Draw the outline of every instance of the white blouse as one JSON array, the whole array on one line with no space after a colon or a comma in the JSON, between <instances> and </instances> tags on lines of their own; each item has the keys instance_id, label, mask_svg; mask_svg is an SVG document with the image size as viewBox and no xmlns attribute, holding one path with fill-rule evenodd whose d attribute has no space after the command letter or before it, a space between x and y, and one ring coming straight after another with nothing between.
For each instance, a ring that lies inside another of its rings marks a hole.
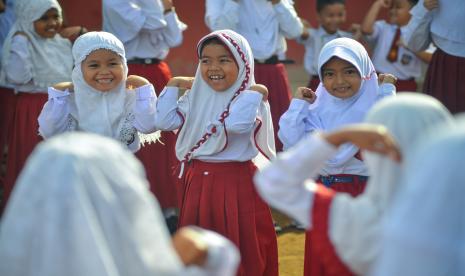
<instances>
[{"instance_id":1,"label":"white blouse","mask_svg":"<svg viewBox=\"0 0 465 276\"><path fill-rule=\"evenodd\" d=\"M294 98L291 101L289 108L280 118L278 136L283 145L286 150L294 146L304 137L308 134L316 130L312 126L307 119L311 111L309 110L310 104L304 100ZM324 175L345 174L368 175L368 171L362 161L361 161L353 156L343 167L335 168L331 168L326 166L322 168L320 174ZM396 94L395 93L395 86L391 84L381 84L379 88L379 98Z\"/></svg>"},{"instance_id":2,"label":"white blouse","mask_svg":"<svg viewBox=\"0 0 465 276\"><path fill-rule=\"evenodd\" d=\"M236 161L247 161L253 159L258 153L250 138L255 125L255 119L263 96L259 93L254 91L246 90L240 94L237 98L231 105L230 110L230 114L225 121L225 128L228 134L228 143L226 148L222 151L214 155L200 157L199 160L213 162ZM175 130L181 127L183 123L183 117L178 112L178 93L179 89L176 87L166 87L159 96L156 109L156 128L167 131Z\"/></svg>"},{"instance_id":3,"label":"white blouse","mask_svg":"<svg viewBox=\"0 0 465 276\"><path fill-rule=\"evenodd\" d=\"M254 9L251 3L248 5L242 1L237 2L230 0L206 0L206 8L205 21L210 30L231 29L243 35L249 42L253 52L255 59L265 59L269 58L273 55L278 55L284 53L287 49L285 38L295 39L302 34L303 26L290 0L282 0L277 4L272 4L263 0L252 0L258 2L266 2L260 4L263 6L269 5L271 11L269 15L261 15L265 12L258 8ZM261 18L265 16L268 18Z\"/></svg>"},{"instance_id":4,"label":"white blouse","mask_svg":"<svg viewBox=\"0 0 465 276\"><path fill-rule=\"evenodd\" d=\"M182 32L186 29L186 25L178 19L178 17L174 10L166 14L161 18L154 19L150 16L146 15L147 11L141 8L136 8L128 1L122 4L120 0L117 4L109 0L103 1L104 16L103 19L103 30L112 33L122 41L125 47L127 61L136 58L156 58L163 60L168 54L170 48L178 46L182 43L183 37ZM125 24L125 27L120 26Z\"/></svg>"},{"instance_id":5,"label":"white blouse","mask_svg":"<svg viewBox=\"0 0 465 276\"><path fill-rule=\"evenodd\" d=\"M49 138L55 135L68 131L78 130L78 122L72 117L70 112L72 107L70 98L71 94L68 90L62 91L50 87L48 90L48 100L45 104L38 118L40 135L45 138ZM133 111L135 118L133 122L133 127L138 131L145 134L148 134L156 131L154 118L157 98L153 85L149 84L135 89L136 99ZM133 143L127 146L131 151L137 151L140 145Z\"/></svg>"}]
</instances>

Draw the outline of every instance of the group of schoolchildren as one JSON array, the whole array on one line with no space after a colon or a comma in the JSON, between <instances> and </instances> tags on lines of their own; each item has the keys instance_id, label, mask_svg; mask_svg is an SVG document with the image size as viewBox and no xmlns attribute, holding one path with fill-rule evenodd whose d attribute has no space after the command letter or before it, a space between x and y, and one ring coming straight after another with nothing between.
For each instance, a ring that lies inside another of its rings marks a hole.
<instances>
[{"instance_id":1,"label":"group of schoolchildren","mask_svg":"<svg viewBox=\"0 0 465 276\"><path fill-rule=\"evenodd\" d=\"M443 151L419 160L424 149L416 145L435 143L446 152L463 153L463 132L456 130L456 120L441 102L426 95L407 93L394 97L396 91L417 91L415 79L421 75L421 62L428 61L463 64L462 51L455 57L446 50L465 40L451 29L451 41L432 28L431 35L441 57L423 51L432 40L423 40L414 52L407 47L409 40L419 40L415 30L428 23L422 19L421 12L450 6L439 1L375 0L361 26L353 26L353 33L339 30L345 22L345 0L317 1L318 29L310 28L298 17L291 0L206 0L205 22L212 31L199 40L196 51L199 62L194 76L172 76L165 59L170 48L181 44L186 25L178 19L172 0L103 1L103 31L91 32L80 26L62 27L62 12L57 0L14 0L14 21L4 41L0 71L2 110L0 146L8 145L2 204L6 205L0 225L0 275L279 275L277 240L269 205L293 217L306 231L304 275L427 275L440 269L460 272L460 263L454 263L455 257L439 259L446 263L429 270L419 267L435 253L448 253L448 239L434 247L419 250L431 231L405 245L415 260L411 262L394 254L403 247L405 224L416 222L409 206L401 200L428 172L428 167L422 167L414 178L410 173L415 162L437 163ZM304 65L310 76L309 87L298 87L292 98L285 66L279 61L285 58L286 39L296 39L306 46ZM375 20L383 7L390 10L389 22ZM374 44L372 59L359 39ZM410 26L410 9L415 6L415 14L417 27ZM434 14L426 13L431 26L435 26ZM464 174L452 166L446 174ZM458 223L449 218L443 225L453 227ZM419 217L416 225L428 225L428 221ZM172 220L177 214L176 207L180 210L177 225ZM386 233L386 220L394 231ZM441 126L443 135L431 132ZM457 90L464 82L456 77ZM464 238L454 231L450 237Z\"/></svg>"}]
</instances>

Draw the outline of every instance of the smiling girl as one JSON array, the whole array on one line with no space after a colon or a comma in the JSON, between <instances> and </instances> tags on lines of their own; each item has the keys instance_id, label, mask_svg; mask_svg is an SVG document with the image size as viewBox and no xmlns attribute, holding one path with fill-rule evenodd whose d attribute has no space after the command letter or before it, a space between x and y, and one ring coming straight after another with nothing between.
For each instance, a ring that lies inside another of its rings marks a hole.
<instances>
[{"instance_id":1,"label":"smiling girl","mask_svg":"<svg viewBox=\"0 0 465 276\"><path fill-rule=\"evenodd\" d=\"M288 110L281 118L279 123L280 127L278 134L286 149L290 148L309 133L316 131L332 131L349 124L362 122L369 109L381 98L395 94L395 77L388 74L381 74L379 78L382 84L378 86L378 77L374 67L363 45L352 39L346 38L338 38L327 43L323 48L320 54L318 63L320 83L316 92L304 87L298 88ZM332 159L328 160L320 171L316 182L340 192L346 192L354 196L362 193L368 178L368 172L355 145L347 143L341 146ZM305 258L304 275L326 275L321 268L320 259L315 254L311 254L310 234L307 232Z\"/></svg>"},{"instance_id":2,"label":"smiling girl","mask_svg":"<svg viewBox=\"0 0 465 276\"><path fill-rule=\"evenodd\" d=\"M157 127L163 130L179 130L176 146L176 156L181 161L180 178L182 175L182 202L180 206L179 226L196 225L215 231L225 236L238 246L242 261L237 275L278 275L278 269L276 236L269 208L257 195L252 182L252 177L257 169L252 160L260 153L269 158L274 157L274 140L272 123L267 96L268 92L265 86L256 84L254 80L254 61L249 44L241 35L229 30L224 30L211 33L200 40L197 48L200 61L195 78L177 77L170 80L157 101ZM189 90L178 100L179 89Z\"/></svg>"},{"instance_id":3,"label":"smiling girl","mask_svg":"<svg viewBox=\"0 0 465 276\"><path fill-rule=\"evenodd\" d=\"M144 78L137 76L127 76L127 68L123 44L112 34L104 32L90 32L77 39L73 47L73 56L76 63L72 73L72 82L63 82L49 88L49 100L44 106L39 118L39 132L45 139L62 132L78 130L95 133L118 140L134 152L138 150L142 142L156 140L158 133L155 133L154 119L156 96L153 86Z\"/></svg>"}]
</instances>

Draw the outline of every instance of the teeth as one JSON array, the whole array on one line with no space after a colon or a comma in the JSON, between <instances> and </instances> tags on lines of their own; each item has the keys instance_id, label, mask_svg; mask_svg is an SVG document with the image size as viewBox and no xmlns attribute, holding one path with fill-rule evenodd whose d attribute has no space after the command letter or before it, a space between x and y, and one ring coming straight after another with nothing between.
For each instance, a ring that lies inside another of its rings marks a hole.
<instances>
[{"instance_id":1,"label":"teeth","mask_svg":"<svg viewBox=\"0 0 465 276\"><path fill-rule=\"evenodd\" d=\"M224 79L224 76L214 75L212 75L208 77L212 80L217 80Z\"/></svg>"},{"instance_id":2,"label":"teeth","mask_svg":"<svg viewBox=\"0 0 465 276\"><path fill-rule=\"evenodd\" d=\"M99 79L101 80L97 80L97 82L103 84L107 84L111 83L112 79Z\"/></svg>"}]
</instances>

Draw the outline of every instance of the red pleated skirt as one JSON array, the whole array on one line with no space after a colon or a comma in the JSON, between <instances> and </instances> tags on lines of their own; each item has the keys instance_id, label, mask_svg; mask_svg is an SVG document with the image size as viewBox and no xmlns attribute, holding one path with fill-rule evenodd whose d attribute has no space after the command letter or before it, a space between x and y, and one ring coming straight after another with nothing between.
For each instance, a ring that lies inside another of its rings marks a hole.
<instances>
[{"instance_id":1,"label":"red pleated skirt","mask_svg":"<svg viewBox=\"0 0 465 276\"><path fill-rule=\"evenodd\" d=\"M406 80L397 80L396 84L395 84L397 93L398 92L416 92L417 90L417 84L415 80L416 79L410 79Z\"/></svg>"},{"instance_id":2,"label":"red pleated skirt","mask_svg":"<svg viewBox=\"0 0 465 276\"><path fill-rule=\"evenodd\" d=\"M12 89L0 87L0 164L4 164L6 162L4 154L5 150L8 146L8 142L10 138L12 131L13 127L15 110L16 106L16 101L17 97ZM0 189L4 190L5 175L3 171L0 174Z\"/></svg>"},{"instance_id":3,"label":"red pleated skirt","mask_svg":"<svg viewBox=\"0 0 465 276\"><path fill-rule=\"evenodd\" d=\"M183 201L179 219L179 226L196 225L222 234L234 243L239 249L241 256L241 262L238 275L258 276L263 275L278 275L278 260L277 241L270 211L268 207L259 197L254 187L252 179L257 168L251 161L241 162L212 163L193 160L188 166L185 177Z\"/></svg>"},{"instance_id":4,"label":"red pleated skirt","mask_svg":"<svg viewBox=\"0 0 465 276\"><path fill-rule=\"evenodd\" d=\"M167 208L178 207L176 181L176 177L174 174L174 169L178 163L175 153L176 136L171 132L162 132L161 139L162 144L158 142L154 144L145 145L136 153L136 157L143 163L150 185L150 189L156 197L162 208ZM171 77L171 73L168 65L164 62L159 62L161 63L148 65L144 64L129 64L129 74L142 76L146 78L154 85L157 95L161 92Z\"/></svg>"},{"instance_id":5,"label":"red pleated skirt","mask_svg":"<svg viewBox=\"0 0 465 276\"><path fill-rule=\"evenodd\" d=\"M3 200L1 209L3 210L6 204L15 182L27 159L35 147L42 139L38 133L38 117L48 97L46 93L22 93L22 92L17 95L16 106L12 131L9 140L8 145L7 168L4 186Z\"/></svg>"},{"instance_id":6,"label":"red pleated skirt","mask_svg":"<svg viewBox=\"0 0 465 276\"><path fill-rule=\"evenodd\" d=\"M255 82L267 86L269 92L268 99L270 104L274 129L275 135L276 151L282 151L282 144L277 135L279 124L279 120L283 113L288 109L292 95L286 69L284 65L280 63L276 64L255 64Z\"/></svg>"},{"instance_id":7,"label":"red pleated skirt","mask_svg":"<svg viewBox=\"0 0 465 276\"><path fill-rule=\"evenodd\" d=\"M315 240L313 231L307 231L306 234L305 246L304 265L304 276L338 276L339 274L335 274L333 273L334 269L328 266L328 264L326 256L322 256L318 245L314 246ZM348 193L355 197L363 192L366 185L366 182L357 181L356 177L354 183L337 183L333 184L330 188L335 191L340 192ZM315 214L316 217L321 217L321 214ZM324 185L322 182L316 182L319 184ZM344 275L351 275L349 274L340 274L341 276ZM339 260L334 259L334 263ZM349 176L347 175L340 175L343 176Z\"/></svg>"},{"instance_id":8,"label":"red pleated skirt","mask_svg":"<svg viewBox=\"0 0 465 276\"><path fill-rule=\"evenodd\" d=\"M426 74L423 91L427 94L431 95L441 101L453 114L465 111L465 57L452 56L446 53L439 48L434 53Z\"/></svg>"}]
</instances>

